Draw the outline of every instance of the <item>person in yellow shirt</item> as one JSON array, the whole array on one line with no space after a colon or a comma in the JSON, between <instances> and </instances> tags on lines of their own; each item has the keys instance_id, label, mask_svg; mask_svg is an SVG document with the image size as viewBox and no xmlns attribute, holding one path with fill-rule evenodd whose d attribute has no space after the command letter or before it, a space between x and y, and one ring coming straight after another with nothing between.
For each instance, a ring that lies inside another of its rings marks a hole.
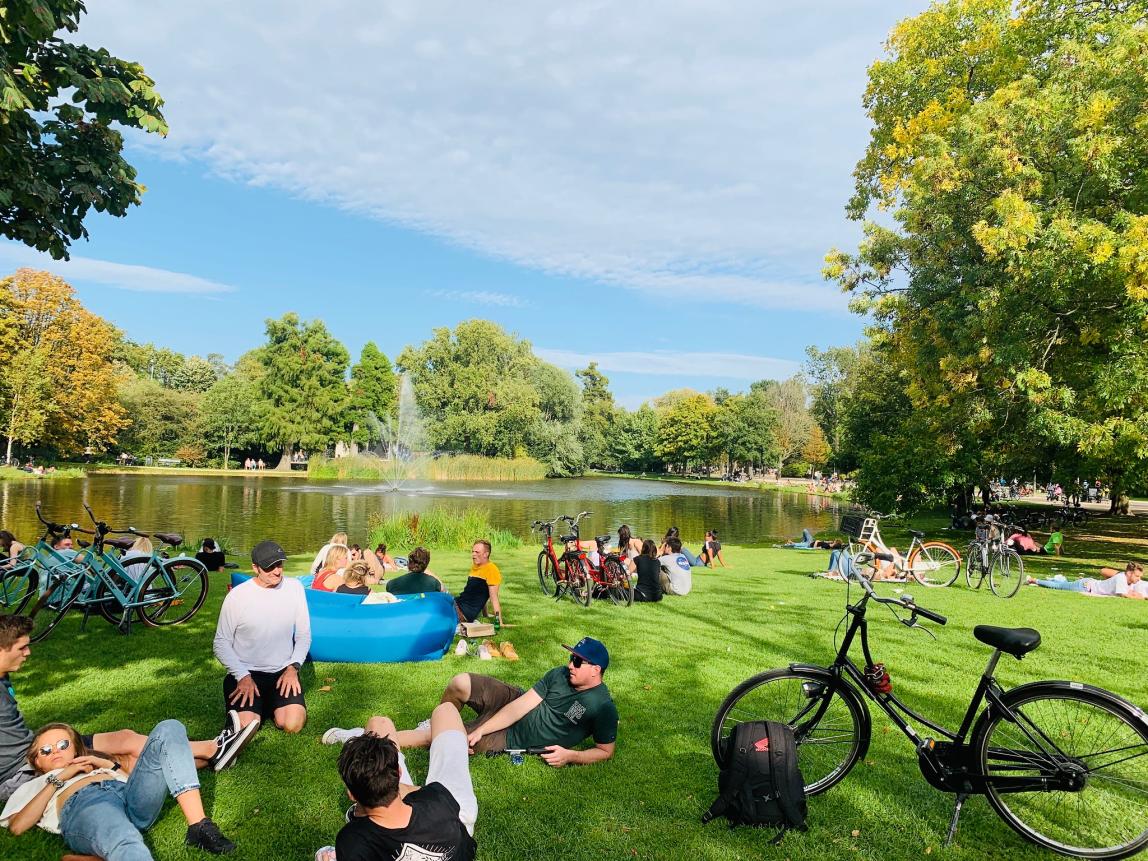
<instances>
[{"instance_id":1,"label":"person in yellow shirt","mask_svg":"<svg viewBox=\"0 0 1148 861\"><path fill-rule=\"evenodd\" d=\"M502 577L499 568L490 560L491 544L487 539L478 539L472 546L472 565L465 587L455 600L456 611L461 622L472 622L482 613L488 602L491 606L492 612L500 625L502 621L499 593Z\"/></svg>"}]
</instances>

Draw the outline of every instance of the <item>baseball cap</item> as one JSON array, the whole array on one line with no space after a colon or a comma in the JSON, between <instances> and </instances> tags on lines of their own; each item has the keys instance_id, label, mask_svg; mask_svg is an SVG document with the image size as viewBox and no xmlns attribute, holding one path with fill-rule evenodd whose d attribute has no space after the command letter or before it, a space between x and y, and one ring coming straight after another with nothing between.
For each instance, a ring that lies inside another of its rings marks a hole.
<instances>
[{"instance_id":1,"label":"baseball cap","mask_svg":"<svg viewBox=\"0 0 1148 861\"><path fill-rule=\"evenodd\" d=\"M602 642L594 638L584 637L573 647L563 644L564 648L591 664L599 666L602 671L606 671L609 661L608 651Z\"/></svg>"},{"instance_id":2,"label":"baseball cap","mask_svg":"<svg viewBox=\"0 0 1148 861\"><path fill-rule=\"evenodd\" d=\"M269 540L265 540L256 545L252 550L251 557L253 564L262 570L270 570L286 560L287 556L282 547L276 542Z\"/></svg>"}]
</instances>

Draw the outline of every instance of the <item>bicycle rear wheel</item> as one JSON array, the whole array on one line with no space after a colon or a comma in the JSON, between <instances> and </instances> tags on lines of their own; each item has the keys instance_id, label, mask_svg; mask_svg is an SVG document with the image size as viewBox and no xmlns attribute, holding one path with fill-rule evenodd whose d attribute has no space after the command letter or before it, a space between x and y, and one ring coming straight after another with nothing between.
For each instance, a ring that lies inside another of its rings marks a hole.
<instances>
[{"instance_id":1,"label":"bicycle rear wheel","mask_svg":"<svg viewBox=\"0 0 1148 861\"><path fill-rule=\"evenodd\" d=\"M989 584L992 591L999 597L1009 598L1016 594L1024 580L1023 563L1019 554L1009 548L1002 547L998 554L994 557L989 575Z\"/></svg>"},{"instance_id":2,"label":"bicycle rear wheel","mask_svg":"<svg viewBox=\"0 0 1148 861\"><path fill-rule=\"evenodd\" d=\"M955 549L945 543L935 541L922 543L909 557L908 566L913 578L923 585L933 587L949 586L958 579L961 568L961 558Z\"/></svg>"},{"instance_id":3,"label":"bicycle rear wheel","mask_svg":"<svg viewBox=\"0 0 1148 861\"><path fill-rule=\"evenodd\" d=\"M178 559L165 562L162 568L151 574L141 588L137 601L145 602L138 608L141 621L147 626L158 627L179 624L186 621L196 614L205 602L209 583L206 570L200 562L188 559Z\"/></svg>"},{"instance_id":4,"label":"bicycle rear wheel","mask_svg":"<svg viewBox=\"0 0 1148 861\"><path fill-rule=\"evenodd\" d=\"M582 560L578 558L567 558L564 563L567 574L566 591L576 603L588 607L592 604L594 584Z\"/></svg>"},{"instance_id":5,"label":"bicycle rear wheel","mask_svg":"<svg viewBox=\"0 0 1148 861\"><path fill-rule=\"evenodd\" d=\"M979 588L984 579L983 564L983 545L979 542L974 541L968 545L965 558L965 577L966 585L970 588ZM974 584L974 577L978 579Z\"/></svg>"},{"instance_id":6,"label":"bicycle rear wheel","mask_svg":"<svg viewBox=\"0 0 1148 861\"><path fill-rule=\"evenodd\" d=\"M824 792L844 778L867 751L870 738L870 721L866 705L852 688L826 673L794 668L784 668L764 672L741 683L728 695L719 708L711 729L711 749L718 766L724 766L728 761L727 741L737 724L754 720L772 720L785 723L793 729L797 744L799 766L809 795Z\"/></svg>"},{"instance_id":7,"label":"bicycle rear wheel","mask_svg":"<svg viewBox=\"0 0 1148 861\"><path fill-rule=\"evenodd\" d=\"M608 597L616 605L632 606L634 598L634 586L631 576L619 558L611 556L604 559L603 570L607 584L606 589Z\"/></svg>"},{"instance_id":8,"label":"bicycle rear wheel","mask_svg":"<svg viewBox=\"0 0 1148 861\"><path fill-rule=\"evenodd\" d=\"M985 796L998 815L1019 834L1038 845L1070 856L1093 859L1119 859L1133 855L1148 845L1148 721L1138 710L1114 695L1100 689L1067 682L1040 682L1010 690L1003 698L1008 714L992 708L983 712L974 729L971 746L989 783ZM1048 782L1047 788L993 787L992 777Z\"/></svg>"},{"instance_id":9,"label":"bicycle rear wheel","mask_svg":"<svg viewBox=\"0 0 1148 861\"><path fill-rule=\"evenodd\" d=\"M0 580L0 612L12 614L20 614L25 607L37 594L39 579L35 566L30 563L18 563L15 567L5 570Z\"/></svg>"},{"instance_id":10,"label":"bicycle rear wheel","mask_svg":"<svg viewBox=\"0 0 1148 861\"><path fill-rule=\"evenodd\" d=\"M537 572L542 593L549 597L555 596L558 588L557 575L553 560L544 549L537 556Z\"/></svg>"}]
</instances>

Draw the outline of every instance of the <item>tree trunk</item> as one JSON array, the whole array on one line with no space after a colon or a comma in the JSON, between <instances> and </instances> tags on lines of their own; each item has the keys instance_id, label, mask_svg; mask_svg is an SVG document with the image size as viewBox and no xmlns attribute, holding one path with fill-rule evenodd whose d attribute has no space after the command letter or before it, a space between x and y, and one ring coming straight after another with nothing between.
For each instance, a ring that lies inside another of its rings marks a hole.
<instances>
[{"instance_id":1,"label":"tree trunk","mask_svg":"<svg viewBox=\"0 0 1148 861\"><path fill-rule=\"evenodd\" d=\"M229 469L229 458L231 446L229 441L225 442L225 447L223 463L223 469L225 470Z\"/></svg>"},{"instance_id":2,"label":"tree trunk","mask_svg":"<svg viewBox=\"0 0 1148 861\"><path fill-rule=\"evenodd\" d=\"M285 447L280 460L278 464L275 468L276 471L290 472L291 468L291 460L294 450L293 443L288 443Z\"/></svg>"}]
</instances>

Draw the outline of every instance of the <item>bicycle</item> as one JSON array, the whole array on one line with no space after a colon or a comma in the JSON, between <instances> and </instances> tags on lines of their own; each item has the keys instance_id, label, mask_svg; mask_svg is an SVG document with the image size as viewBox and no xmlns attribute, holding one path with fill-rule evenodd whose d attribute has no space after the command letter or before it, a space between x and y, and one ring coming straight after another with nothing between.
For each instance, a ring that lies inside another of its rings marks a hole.
<instances>
[{"instance_id":1,"label":"bicycle","mask_svg":"<svg viewBox=\"0 0 1148 861\"><path fill-rule=\"evenodd\" d=\"M23 548L14 565L4 569L0 577L0 605L10 614L20 614L39 590L40 583L46 581L48 571L58 566L73 566L73 557L55 549L54 545L57 539L70 534L71 530L79 528L77 524L59 524L45 520L42 515L41 503L36 503L36 516L46 528L36 545Z\"/></svg>"},{"instance_id":2,"label":"bicycle","mask_svg":"<svg viewBox=\"0 0 1148 861\"><path fill-rule=\"evenodd\" d=\"M1009 525L991 515L978 519L974 540L968 545L965 575L967 587L979 590L987 576L991 592L998 597L1008 598L1014 596L1025 579L1023 561L1019 553L1005 544L1005 533L1015 531L1015 527Z\"/></svg>"},{"instance_id":3,"label":"bicycle","mask_svg":"<svg viewBox=\"0 0 1148 861\"><path fill-rule=\"evenodd\" d=\"M964 802L972 795L984 795L995 812L1017 833L1035 844L1069 856L1093 859L1124 859L1148 845L1148 720L1143 711L1115 694L1089 684L1051 680L1026 683L1005 691L993 675L1002 653L1020 659L1041 644L1037 630L976 625L973 637L994 649L957 731L953 732L919 714L894 695L887 671L873 659L867 633L866 611L870 601L888 606L901 623L917 629L920 617L944 626L946 617L916 604L910 596L880 597L863 577L849 576L863 588L861 598L852 605L847 594L845 619L851 620L831 666L796 663L756 675L734 688L718 709L711 730L711 752L720 766L728 761L727 741L735 724L748 720L772 719L787 723L794 731L807 795L821 794L843 780L868 751L872 727L866 699L886 714L916 748L920 770L930 786L957 796L945 843L952 842ZM866 668L862 669L849 656L858 633ZM910 720L943 737L940 741L919 735ZM911 614L908 620L897 614L898 607Z\"/></svg>"},{"instance_id":4,"label":"bicycle","mask_svg":"<svg viewBox=\"0 0 1148 861\"><path fill-rule=\"evenodd\" d=\"M903 557L903 562L893 557L894 567L901 576L910 577L922 585L930 587L946 587L957 581L962 567L961 555L949 544L939 541L924 541L925 533L917 530L907 530L912 538L910 545ZM893 516L874 511L868 515L873 521L873 527L866 529L867 524L863 524L857 534L848 536L860 540L862 553L884 545L875 526L881 519L888 520ZM855 552L851 542L850 552Z\"/></svg>"},{"instance_id":5,"label":"bicycle","mask_svg":"<svg viewBox=\"0 0 1148 861\"><path fill-rule=\"evenodd\" d=\"M631 606L635 597L633 579L619 555L606 552L612 535L596 536L595 541L599 557L598 563L594 563L581 547L578 523L591 512L584 511L573 517L564 515L548 522L535 520L531 529L541 529L546 534L546 541L537 562L540 585L544 594L560 598L568 592L577 603L589 606L596 594L604 595L616 605ZM566 548L560 558L555 554L552 535L553 525L560 521L568 522L571 533L560 538Z\"/></svg>"},{"instance_id":6,"label":"bicycle","mask_svg":"<svg viewBox=\"0 0 1148 861\"><path fill-rule=\"evenodd\" d=\"M149 555L126 556L122 560L107 552L106 545L129 550L132 539L108 539L109 534L154 538L172 547L182 545L182 536L170 533L144 533L130 527L126 530L114 530L97 518L85 502L84 507L94 524L95 530L73 529L94 536L91 546L80 551L72 562L78 570L61 571L59 567L52 569L49 581L30 614L35 622L31 640L37 642L47 636L73 607L84 610L84 626L94 610L124 633L129 633L134 614L149 628L180 624L194 616L205 603L209 582L205 566L194 558L183 556L169 559L154 551Z\"/></svg>"}]
</instances>

